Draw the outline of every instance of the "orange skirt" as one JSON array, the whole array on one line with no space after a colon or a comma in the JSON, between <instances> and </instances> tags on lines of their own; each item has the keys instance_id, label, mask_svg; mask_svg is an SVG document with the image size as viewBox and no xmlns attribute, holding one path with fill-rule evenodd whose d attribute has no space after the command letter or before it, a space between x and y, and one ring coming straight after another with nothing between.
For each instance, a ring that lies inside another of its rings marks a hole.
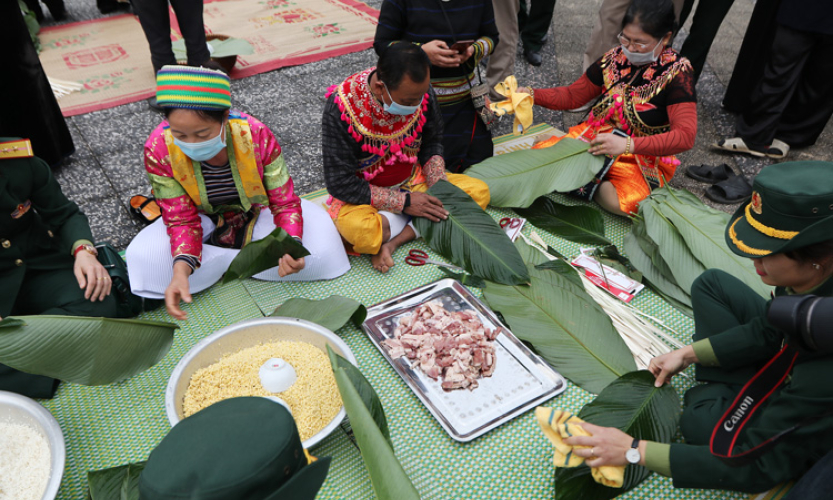
<instances>
[{"instance_id":1,"label":"orange skirt","mask_svg":"<svg viewBox=\"0 0 833 500\"><path fill-rule=\"evenodd\" d=\"M672 178L679 163L674 156L660 157L630 154L618 156L607 171L597 182L608 181L612 183L616 190L620 208L625 213L637 213L639 203L651 193L652 187L659 187L664 186L667 180ZM609 127L595 129L584 122L569 129L566 135L559 137L554 137L533 146L534 149L550 147L565 137L583 140L590 143L598 133L610 132L613 128Z\"/></svg>"}]
</instances>

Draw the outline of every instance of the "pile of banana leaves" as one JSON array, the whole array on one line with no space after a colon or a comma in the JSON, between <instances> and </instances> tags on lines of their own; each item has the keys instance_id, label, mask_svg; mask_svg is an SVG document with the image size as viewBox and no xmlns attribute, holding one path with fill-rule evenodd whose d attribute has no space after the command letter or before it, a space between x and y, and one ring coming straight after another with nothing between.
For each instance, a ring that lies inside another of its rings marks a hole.
<instances>
[{"instance_id":1,"label":"pile of banana leaves","mask_svg":"<svg viewBox=\"0 0 833 500\"><path fill-rule=\"evenodd\" d=\"M695 280L707 269L720 269L736 277L762 296L768 297L772 288L762 283L754 268L752 260L737 255L726 245L724 233L730 214L709 208L693 194L685 190L664 187L654 191L647 199L640 203L638 215L634 219L633 229L624 238L624 250L631 262L644 276L651 286L669 302L687 315L691 315L691 287Z\"/></svg>"}]
</instances>

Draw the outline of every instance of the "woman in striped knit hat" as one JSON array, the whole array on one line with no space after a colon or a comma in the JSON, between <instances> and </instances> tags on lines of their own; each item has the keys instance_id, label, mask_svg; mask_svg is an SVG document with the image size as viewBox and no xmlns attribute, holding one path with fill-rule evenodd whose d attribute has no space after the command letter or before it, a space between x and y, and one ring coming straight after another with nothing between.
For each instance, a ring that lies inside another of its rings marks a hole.
<instances>
[{"instance_id":1,"label":"woman in striped knit hat","mask_svg":"<svg viewBox=\"0 0 833 500\"><path fill-rule=\"evenodd\" d=\"M187 317L179 306L181 300L191 302L191 294L203 290L218 281L240 249L251 241L263 238L278 226L303 243L312 255L296 260L288 255L281 256L275 267L254 276L259 279L304 281L335 278L346 272L350 266L338 233L329 217L322 208L296 196L280 146L269 128L253 117L231 109L229 77L213 69L182 66L165 66L157 73L157 101L164 110L166 119L152 132L144 147L144 162L154 194L162 214L161 219L144 229L131 243L126 252L133 294L151 298L165 298L168 313L179 320Z\"/></svg>"}]
</instances>

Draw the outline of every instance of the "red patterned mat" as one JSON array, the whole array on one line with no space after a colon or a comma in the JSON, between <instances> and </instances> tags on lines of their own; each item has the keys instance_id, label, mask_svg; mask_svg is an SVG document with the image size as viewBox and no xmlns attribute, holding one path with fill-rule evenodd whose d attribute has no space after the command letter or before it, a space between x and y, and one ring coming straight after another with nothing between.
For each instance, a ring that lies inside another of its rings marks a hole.
<instances>
[{"instance_id":1,"label":"red patterned mat","mask_svg":"<svg viewBox=\"0 0 833 500\"><path fill-rule=\"evenodd\" d=\"M237 64L231 74L232 78L242 78L288 66L303 64L366 49L372 45L379 12L356 0L205 0L204 19L207 32L245 39L253 45L254 54L238 57ZM66 117L108 108L148 98L154 94L155 80L147 43L137 18L129 14L45 28L39 33L43 49L40 58L47 75L53 78L81 83L83 90L60 98L59 103ZM172 40L180 37L177 23L172 12Z\"/></svg>"}]
</instances>

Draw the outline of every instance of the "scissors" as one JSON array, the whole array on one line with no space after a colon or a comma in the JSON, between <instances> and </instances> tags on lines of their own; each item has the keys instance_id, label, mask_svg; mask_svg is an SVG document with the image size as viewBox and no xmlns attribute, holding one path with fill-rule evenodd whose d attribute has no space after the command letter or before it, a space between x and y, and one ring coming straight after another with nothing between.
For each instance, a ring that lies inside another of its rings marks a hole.
<instances>
[{"instance_id":1,"label":"scissors","mask_svg":"<svg viewBox=\"0 0 833 500\"><path fill-rule=\"evenodd\" d=\"M459 267L441 262L430 260L427 253L418 249L411 249L405 260L406 263L412 266L422 266L428 264L446 267L463 273L465 270Z\"/></svg>"},{"instance_id":2,"label":"scissors","mask_svg":"<svg viewBox=\"0 0 833 500\"><path fill-rule=\"evenodd\" d=\"M519 227L522 223L522 219L518 218L513 218L505 217L500 219L499 223L500 227L505 229L508 225L509 229L514 229Z\"/></svg>"}]
</instances>

